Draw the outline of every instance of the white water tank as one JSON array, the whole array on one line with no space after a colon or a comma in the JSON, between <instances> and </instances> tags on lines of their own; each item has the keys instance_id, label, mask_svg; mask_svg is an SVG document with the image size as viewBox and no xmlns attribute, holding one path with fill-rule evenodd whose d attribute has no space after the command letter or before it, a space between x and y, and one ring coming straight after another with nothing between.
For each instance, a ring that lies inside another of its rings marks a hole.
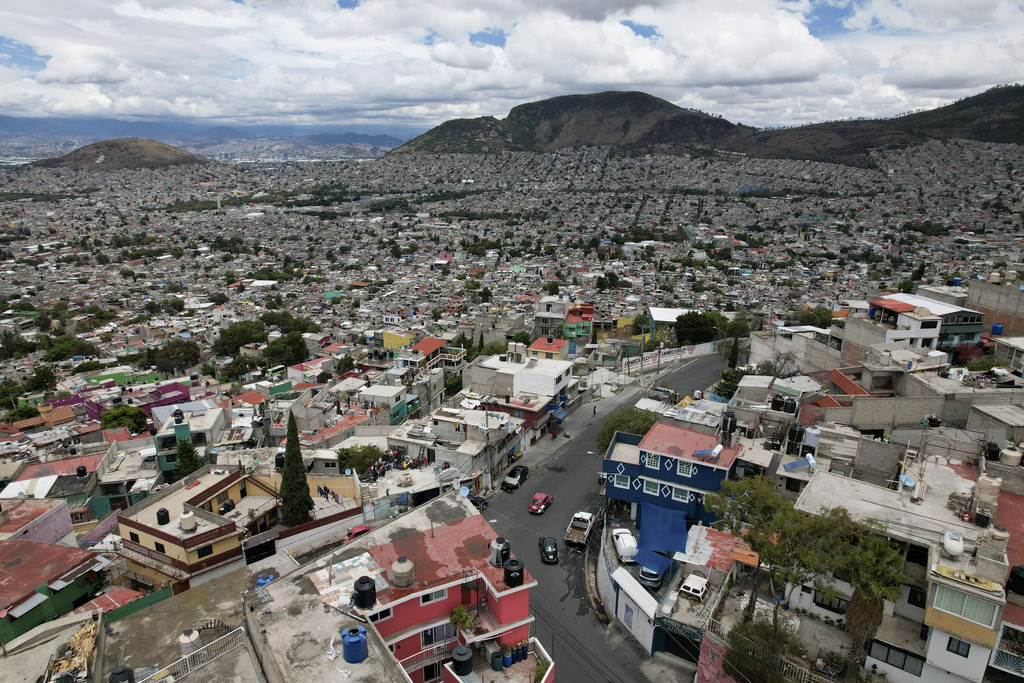
<instances>
[{"instance_id":1,"label":"white water tank","mask_svg":"<svg viewBox=\"0 0 1024 683\"><path fill-rule=\"evenodd\" d=\"M1000 451L999 462L1004 465L1011 467L1016 467L1020 465L1022 457L1022 451L1016 448L1005 448Z\"/></svg>"},{"instance_id":2,"label":"white water tank","mask_svg":"<svg viewBox=\"0 0 1024 683\"><path fill-rule=\"evenodd\" d=\"M994 271L990 273L989 280L992 284L996 284L1000 283L1001 279L1001 275L998 271Z\"/></svg>"},{"instance_id":3,"label":"white water tank","mask_svg":"<svg viewBox=\"0 0 1024 683\"><path fill-rule=\"evenodd\" d=\"M956 559L964 552L964 543L962 538L959 533L952 531L947 531L942 536L943 549L951 558Z\"/></svg>"},{"instance_id":4,"label":"white water tank","mask_svg":"<svg viewBox=\"0 0 1024 683\"><path fill-rule=\"evenodd\" d=\"M803 444L808 447L815 448L819 444L821 431L817 426L810 426L805 430Z\"/></svg>"},{"instance_id":5,"label":"white water tank","mask_svg":"<svg viewBox=\"0 0 1024 683\"><path fill-rule=\"evenodd\" d=\"M190 511L183 513L179 518L181 530L187 532L196 530L197 523L194 512Z\"/></svg>"},{"instance_id":6,"label":"white water tank","mask_svg":"<svg viewBox=\"0 0 1024 683\"><path fill-rule=\"evenodd\" d=\"M412 585L414 581L414 565L407 557L403 556L396 559L392 566L392 581L397 587L406 588Z\"/></svg>"},{"instance_id":7,"label":"white water tank","mask_svg":"<svg viewBox=\"0 0 1024 683\"><path fill-rule=\"evenodd\" d=\"M179 637L179 643L182 657L186 657L200 647L201 639L200 631L195 629L187 629Z\"/></svg>"},{"instance_id":8,"label":"white water tank","mask_svg":"<svg viewBox=\"0 0 1024 683\"><path fill-rule=\"evenodd\" d=\"M1001 487L1002 479L990 473L979 478L976 489L976 497L978 502L994 505L998 504L998 498Z\"/></svg>"},{"instance_id":9,"label":"white water tank","mask_svg":"<svg viewBox=\"0 0 1024 683\"><path fill-rule=\"evenodd\" d=\"M1005 527L992 525L988 528L987 533L984 539L984 546L990 548L997 550L1001 552L1005 552L1008 543L1009 533Z\"/></svg>"}]
</instances>

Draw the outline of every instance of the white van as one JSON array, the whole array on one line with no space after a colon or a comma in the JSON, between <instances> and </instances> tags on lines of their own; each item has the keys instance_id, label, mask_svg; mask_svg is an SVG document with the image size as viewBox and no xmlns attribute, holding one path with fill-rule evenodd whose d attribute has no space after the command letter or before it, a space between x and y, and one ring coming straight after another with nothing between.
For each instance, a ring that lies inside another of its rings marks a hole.
<instances>
[{"instance_id":1,"label":"white van","mask_svg":"<svg viewBox=\"0 0 1024 683\"><path fill-rule=\"evenodd\" d=\"M708 579L694 574L690 574L683 583L679 590L680 596L694 599L702 603L708 594Z\"/></svg>"}]
</instances>

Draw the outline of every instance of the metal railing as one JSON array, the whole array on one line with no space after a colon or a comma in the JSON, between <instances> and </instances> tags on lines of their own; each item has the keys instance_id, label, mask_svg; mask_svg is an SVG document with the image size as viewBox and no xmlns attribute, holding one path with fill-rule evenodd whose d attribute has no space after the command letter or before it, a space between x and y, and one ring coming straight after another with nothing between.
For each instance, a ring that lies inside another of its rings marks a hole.
<instances>
[{"instance_id":1,"label":"metal railing","mask_svg":"<svg viewBox=\"0 0 1024 683\"><path fill-rule=\"evenodd\" d=\"M805 668L803 664L796 663L765 650L752 642L746 641L746 653L767 665L775 668L786 680L798 683L833 683L834 679L816 674ZM713 634L723 641L726 647L732 647L728 633L723 627L720 621L712 619L707 622L706 632Z\"/></svg>"},{"instance_id":2,"label":"metal railing","mask_svg":"<svg viewBox=\"0 0 1024 683\"><path fill-rule=\"evenodd\" d=\"M165 679L177 681L208 664L217 658L233 650L246 644L246 633L244 627L239 627L224 636L196 650L185 657L162 669L148 677L136 682L143 683L160 681Z\"/></svg>"}]
</instances>

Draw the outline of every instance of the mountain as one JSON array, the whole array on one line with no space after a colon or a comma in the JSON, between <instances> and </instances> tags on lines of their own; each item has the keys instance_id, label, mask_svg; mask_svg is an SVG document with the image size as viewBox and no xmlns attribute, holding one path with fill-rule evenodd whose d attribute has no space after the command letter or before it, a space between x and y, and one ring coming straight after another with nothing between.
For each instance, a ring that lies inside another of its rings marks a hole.
<instances>
[{"instance_id":1,"label":"mountain","mask_svg":"<svg viewBox=\"0 0 1024 683\"><path fill-rule=\"evenodd\" d=\"M34 165L51 168L69 168L102 171L109 171L122 169L157 168L172 166L210 163L208 159L201 158L161 142L139 138L124 138L94 143L80 148L62 156L36 161Z\"/></svg>"},{"instance_id":2,"label":"mountain","mask_svg":"<svg viewBox=\"0 0 1024 683\"><path fill-rule=\"evenodd\" d=\"M244 133L234 128L223 126L218 126L201 131L191 136L194 140L216 141L241 139L247 137Z\"/></svg>"},{"instance_id":3,"label":"mountain","mask_svg":"<svg viewBox=\"0 0 1024 683\"><path fill-rule=\"evenodd\" d=\"M735 124L722 118L682 108L655 97L640 92L613 92L558 97L515 107L504 120L488 117L448 121L393 150L390 154L441 152L490 153L505 151L527 151L544 152L566 147L609 146L633 153L650 152L679 153L709 147L765 158L807 159L858 166L870 165L869 150L876 147L913 145L929 139L959 138L979 141L1024 144L1024 86L1002 86L937 109L892 118L827 122L777 130L762 130Z\"/></svg>"},{"instance_id":4,"label":"mountain","mask_svg":"<svg viewBox=\"0 0 1024 683\"><path fill-rule=\"evenodd\" d=\"M386 135L371 135L347 132L341 134L325 133L302 136L301 141L309 145L318 146L348 144L363 144L391 149L402 144L402 140Z\"/></svg>"}]
</instances>

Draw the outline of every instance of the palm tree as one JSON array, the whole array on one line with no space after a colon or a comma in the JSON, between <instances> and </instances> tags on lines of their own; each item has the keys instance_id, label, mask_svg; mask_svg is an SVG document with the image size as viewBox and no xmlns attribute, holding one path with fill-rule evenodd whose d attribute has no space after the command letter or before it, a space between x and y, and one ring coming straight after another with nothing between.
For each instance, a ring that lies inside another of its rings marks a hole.
<instances>
[{"instance_id":1,"label":"palm tree","mask_svg":"<svg viewBox=\"0 0 1024 683\"><path fill-rule=\"evenodd\" d=\"M873 637L882 621L884 601L896 602L901 598L899 585L908 579L902 572L903 555L890 545L887 539L875 536L863 538L851 556L847 567L848 581L855 588L846 612L846 628L852 640L850 660L858 664L863 662L865 654L865 643Z\"/></svg>"}]
</instances>

